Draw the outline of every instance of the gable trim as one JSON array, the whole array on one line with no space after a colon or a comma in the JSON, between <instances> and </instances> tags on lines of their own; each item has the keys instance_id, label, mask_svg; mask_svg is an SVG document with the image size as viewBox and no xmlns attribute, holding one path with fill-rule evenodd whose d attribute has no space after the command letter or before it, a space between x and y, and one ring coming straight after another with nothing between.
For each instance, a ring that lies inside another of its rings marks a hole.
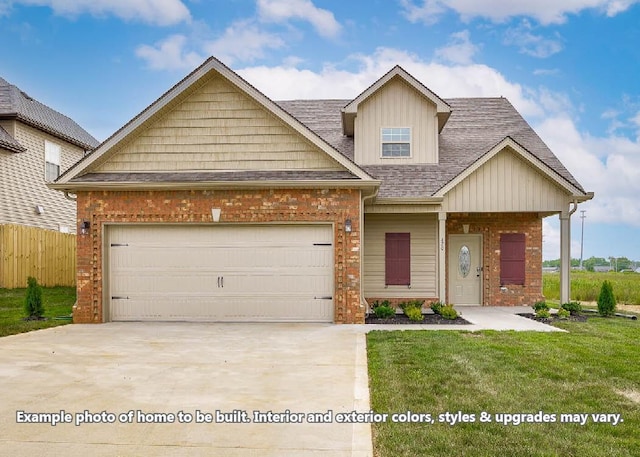
<instances>
[{"instance_id":1,"label":"gable trim","mask_svg":"<svg viewBox=\"0 0 640 457\"><path fill-rule=\"evenodd\" d=\"M342 111L343 129L344 134L351 136L354 132L354 120L356 116L359 104L363 102L373 94L383 87L395 77L399 77L425 97L436 105L438 121L438 131L441 132L452 111L450 105L400 66L398 64L364 91L345 106Z\"/></svg>"},{"instance_id":2,"label":"gable trim","mask_svg":"<svg viewBox=\"0 0 640 457\"><path fill-rule=\"evenodd\" d=\"M295 131L358 178L367 181L375 180L363 170L303 124L218 60L211 56L199 67L174 86L100 145L90 154L70 168L57 180L55 184L67 184L73 179L87 172L95 164L140 127L148 121L162 109L211 72L215 72L253 99L260 105L283 121Z\"/></svg>"},{"instance_id":3,"label":"gable trim","mask_svg":"<svg viewBox=\"0 0 640 457\"><path fill-rule=\"evenodd\" d=\"M492 148L480 158L455 177L434 194L434 196L442 197L498 154L500 152L509 148L527 163L564 190L573 197L583 201L589 200L593 197L593 193L586 193L579 189L568 181L509 136L508 136Z\"/></svg>"}]
</instances>

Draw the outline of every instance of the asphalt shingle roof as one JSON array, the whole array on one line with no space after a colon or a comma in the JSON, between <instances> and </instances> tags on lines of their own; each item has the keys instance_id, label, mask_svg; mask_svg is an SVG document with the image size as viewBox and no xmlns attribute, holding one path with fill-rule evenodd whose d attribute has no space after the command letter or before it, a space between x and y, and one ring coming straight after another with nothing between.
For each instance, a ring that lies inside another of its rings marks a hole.
<instances>
[{"instance_id":1,"label":"asphalt shingle roof","mask_svg":"<svg viewBox=\"0 0 640 457\"><path fill-rule=\"evenodd\" d=\"M25 123L49 133L87 150L92 149L98 145L98 141L74 121L68 117L54 110L32 98L15 86L0 77L0 118L16 118ZM0 142L3 136L0 131Z\"/></svg>"},{"instance_id":2,"label":"asphalt shingle roof","mask_svg":"<svg viewBox=\"0 0 640 457\"><path fill-rule=\"evenodd\" d=\"M380 165L360 166L369 174L382 182L378 196L382 198L425 197L432 196L441 188L480 158L506 137L510 137L565 179L579 189L583 188L557 158L506 98L455 98L444 100L452 107L452 113L439 137L439 163L423 165ZM342 134L341 109L351 100L297 100L277 102L280 106L307 126L344 155L353 160L354 156L354 139Z\"/></svg>"}]
</instances>

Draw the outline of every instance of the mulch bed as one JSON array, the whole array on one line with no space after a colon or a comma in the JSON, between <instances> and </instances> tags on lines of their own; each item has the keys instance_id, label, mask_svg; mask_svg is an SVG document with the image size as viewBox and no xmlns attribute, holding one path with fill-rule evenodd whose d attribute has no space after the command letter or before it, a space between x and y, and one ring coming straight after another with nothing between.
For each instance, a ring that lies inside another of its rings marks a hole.
<instances>
[{"instance_id":1,"label":"mulch bed","mask_svg":"<svg viewBox=\"0 0 640 457\"><path fill-rule=\"evenodd\" d=\"M548 318L542 318L536 317L535 313L518 313L518 315L527 318L543 323L548 324L552 324L558 322L566 321L585 322L587 321L587 315L572 315L565 319L561 319L553 316Z\"/></svg>"},{"instance_id":2,"label":"mulch bed","mask_svg":"<svg viewBox=\"0 0 640 457\"><path fill-rule=\"evenodd\" d=\"M399 324L406 325L408 324L413 325L468 325L471 323L460 317L452 320L444 318L437 314L423 314L424 318L423 321L415 322L417 321L411 321L405 314L397 314L393 317L387 318L378 318L373 315L366 317L365 322L367 324L388 324L395 325Z\"/></svg>"}]
</instances>

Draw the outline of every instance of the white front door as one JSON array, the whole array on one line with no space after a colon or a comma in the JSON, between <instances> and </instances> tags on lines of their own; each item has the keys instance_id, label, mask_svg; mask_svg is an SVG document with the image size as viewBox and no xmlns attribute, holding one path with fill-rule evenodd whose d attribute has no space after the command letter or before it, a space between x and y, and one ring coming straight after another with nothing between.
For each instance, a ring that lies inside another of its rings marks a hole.
<instances>
[{"instance_id":1,"label":"white front door","mask_svg":"<svg viewBox=\"0 0 640 457\"><path fill-rule=\"evenodd\" d=\"M449 242L448 270L449 280L449 302L455 305L481 305L482 301L482 235L478 234L468 234L466 235L449 235Z\"/></svg>"}]
</instances>

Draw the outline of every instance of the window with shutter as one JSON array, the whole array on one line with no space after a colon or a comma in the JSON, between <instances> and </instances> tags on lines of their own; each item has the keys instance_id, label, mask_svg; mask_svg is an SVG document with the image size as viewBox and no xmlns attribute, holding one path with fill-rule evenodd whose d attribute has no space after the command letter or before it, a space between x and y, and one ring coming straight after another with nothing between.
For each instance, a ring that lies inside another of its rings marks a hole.
<instances>
[{"instance_id":1,"label":"window with shutter","mask_svg":"<svg viewBox=\"0 0 640 457\"><path fill-rule=\"evenodd\" d=\"M510 234L501 234L500 241L500 284L505 285L509 284L514 285L525 285L525 234L517 233Z\"/></svg>"},{"instance_id":2,"label":"window with shutter","mask_svg":"<svg viewBox=\"0 0 640 457\"><path fill-rule=\"evenodd\" d=\"M411 262L410 245L410 233L385 233L385 285L411 285L411 270L410 266Z\"/></svg>"}]
</instances>

